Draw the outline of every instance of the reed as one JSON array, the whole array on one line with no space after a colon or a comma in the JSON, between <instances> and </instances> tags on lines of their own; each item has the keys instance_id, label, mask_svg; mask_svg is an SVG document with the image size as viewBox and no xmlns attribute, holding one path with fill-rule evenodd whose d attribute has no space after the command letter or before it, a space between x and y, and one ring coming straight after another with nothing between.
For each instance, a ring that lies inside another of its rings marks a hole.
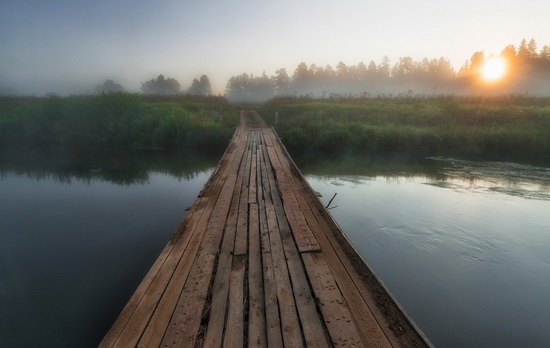
<instances>
[{"instance_id":1,"label":"reed","mask_svg":"<svg viewBox=\"0 0 550 348\"><path fill-rule=\"evenodd\" d=\"M152 149L189 150L198 151L216 149L224 149L237 123L238 111L227 103L225 99L218 97L191 97L181 96L157 98L135 94L119 93L97 95L61 97L53 95L43 98L16 98L4 97L0 98L0 149L15 148L57 148L72 152L108 151L114 149Z\"/></svg>"},{"instance_id":2,"label":"reed","mask_svg":"<svg viewBox=\"0 0 550 348\"><path fill-rule=\"evenodd\" d=\"M348 154L358 155L402 152L414 156L452 156L501 160L532 160L547 159L550 154L550 98L539 98L515 95L494 97L433 96L357 98L334 98L330 99L288 98L275 99L262 106L261 113L269 122L273 122L271 115L278 111L279 121L276 127L286 146L293 154L308 152L312 155L319 154L337 155Z\"/></svg>"}]
</instances>

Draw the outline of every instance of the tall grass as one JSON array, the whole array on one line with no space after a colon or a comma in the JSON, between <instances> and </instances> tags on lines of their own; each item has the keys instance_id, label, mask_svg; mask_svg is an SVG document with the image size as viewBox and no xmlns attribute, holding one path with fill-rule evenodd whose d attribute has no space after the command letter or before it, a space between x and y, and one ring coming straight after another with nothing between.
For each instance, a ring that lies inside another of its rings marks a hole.
<instances>
[{"instance_id":1,"label":"tall grass","mask_svg":"<svg viewBox=\"0 0 550 348\"><path fill-rule=\"evenodd\" d=\"M164 97L160 98L122 93L112 93L93 96L75 96L65 97L51 96L44 98L16 98L4 97L0 98L0 150L27 148L61 149L72 152L109 151L115 149L162 149L204 151L224 149L237 123L238 113L225 99L217 97Z\"/></svg>"},{"instance_id":2,"label":"tall grass","mask_svg":"<svg viewBox=\"0 0 550 348\"><path fill-rule=\"evenodd\" d=\"M416 156L454 156L503 160L550 160L550 98L535 98L523 96L478 97L440 96L430 97L313 99L309 98L287 98L275 99L263 105L262 113L269 122L273 122L273 116L276 111L279 115L278 132L285 144L293 154L304 153L338 155L346 154L363 155L401 152Z\"/></svg>"}]
</instances>

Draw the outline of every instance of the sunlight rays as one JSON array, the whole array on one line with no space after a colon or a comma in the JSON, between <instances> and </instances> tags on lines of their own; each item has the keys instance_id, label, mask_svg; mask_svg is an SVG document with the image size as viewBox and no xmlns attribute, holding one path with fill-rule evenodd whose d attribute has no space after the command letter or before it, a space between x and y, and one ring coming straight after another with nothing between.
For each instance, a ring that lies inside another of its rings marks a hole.
<instances>
[{"instance_id":1,"label":"sunlight rays","mask_svg":"<svg viewBox=\"0 0 550 348\"><path fill-rule=\"evenodd\" d=\"M482 69L482 76L485 81L489 82L493 82L497 81L501 79L505 76L507 70L507 66L505 60L499 57L494 57L496 58L491 58L486 61Z\"/></svg>"}]
</instances>

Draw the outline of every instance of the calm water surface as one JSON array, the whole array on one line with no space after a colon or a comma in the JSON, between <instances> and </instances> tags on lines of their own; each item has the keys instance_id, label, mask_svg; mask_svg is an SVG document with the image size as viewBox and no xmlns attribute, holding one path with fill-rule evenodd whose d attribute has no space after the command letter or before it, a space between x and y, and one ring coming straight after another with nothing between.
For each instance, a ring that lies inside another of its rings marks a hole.
<instances>
[{"instance_id":1,"label":"calm water surface","mask_svg":"<svg viewBox=\"0 0 550 348\"><path fill-rule=\"evenodd\" d=\"M506 163L486 163L441 159L426 160L424 170L390 170L364 168L364 174L308 174L307 178L313 188L323 194L325 205L337 192L330 211L361 254L434 344L441 347L550 347L550 208L550 169Z\"/></svg>"},{"instance_id":2,"label":"calm water surface","mask_svg":"<svg viewBox=\"0 0 550 348\"><path fill-rule=\"evenodd\" d=\"M205 163L192 163L172 171L160 170L94 168L81 168L71 171L3 170L0 179L0 347L96 347L177 227L207 180L217 160Z\"/></svg>"},{"instance_id":3,"label":"calm water surface","mask_svg":"<svg viewBox=\"0 0 550 348\"><path fill-rule=\"evenodd\" d=\"M502 163L481 163L443 159L432 159L406 166L354 161L352 166L336 166L332 163L304 170L311 185L322 194L325 204L336 193L331 212L360 252L435 345L443 347L487 347L548 346L550 341L550 169ZM131 170L121 170L114 161L110 166L87 166L72 170L35 171L26 169L0 169L0 347L93 347L97 345L183 218L185 209L191 205L217 162L216 159L167 170L166 164L142 165Z\"/></svg>"}]
</instances>

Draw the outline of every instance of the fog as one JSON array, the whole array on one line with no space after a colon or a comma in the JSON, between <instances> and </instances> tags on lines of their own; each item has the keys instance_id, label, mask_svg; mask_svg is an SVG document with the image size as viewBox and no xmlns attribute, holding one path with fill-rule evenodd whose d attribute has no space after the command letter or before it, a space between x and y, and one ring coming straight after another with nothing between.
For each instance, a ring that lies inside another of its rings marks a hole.
<instances>
[{"instance_id":1,"label":"fog","mask_svg":"<svg viewBox=\"0 0 550 348\"><path fill-rule=\"evenodd\" d=\"M524 38L516 48L513 44L506 46L498 56L504 67L498 75L487 78L486 70L497 57L491 56L486 57L483 51L474 52L469 60L457 70L453 66L449 60L443 57L431 59L427 58L417 61L410 57L401 57L393 64L387 56L379 63L371 61L367 64L361 62L355 65L350 65L340 62L334 67L327 65L323 67L303 62L299 64L291 75L284 68L278 69L272 77L264 73L259 76L249 75L245 73L229 78L226 89L226 96L229 100L237 102L262 102L274 97L287 96L305 96L315 98L348 97L391 97L428 96L449 94L458 95L511 95L550 96L550 46L546 45L538 51L536 43L532 38L528 43Z\"/></svg>"},{"instance_id":2,"label":"fog","mask_svg":"<svg viewBox=\"0 0 550 348\"><path fill-rule=\"evenodd\" d=\"M550 96L550 45L545 45L539 49L535 39L523 40L517 45L507 44L498 55L487 55L482 51L473 52L468 60L459 68L455 68L451 61L445 57L414 59L409 56L400 57L393 63L387 55L379 63L372 60L351 65L340 61L335 64L322 66L311 63L299 62L291 72L284 68L276 69L270 76L264 71L258 75L243 72L232 76L220 69L204 69L214 74L203 73L198 67L193 74L183 68L168 72L149 69L142 71L121 70L110 75L95 67L77 73L75 67L68 66L66 72L55 71L55 78L45 69L30 77L24 74L18 79L13 76L13 72L0 80L0 95L25 95L42 96L52 94L61 95L86 94L113 92L211 95L223 95L233 102L264 102L274 97L287 96L305 96L314 98L347 97L389 97L422 96L449 94L461 95L476 94L489 94L496 95L517 94L535 96ZM504 61L505 68L502 75L490 81L484 78L485 65L496 57ZM151 88L150 82L161 85Z\"/></svg>"},{"instance_id":3,"label":"fog","mask_svg":"<svg viewBox=\"0 0 550 348\"><path fill-rule=\"evenodd\" d=\"M185 79L178 79L176 74L161 74L129 78L118 78L105 75L85 80L69 76L61 76L55 79L20 80L16 82L4 78L0 83L0 95L16 96L29 95L36 96L55 95L94 94L99 92L120 91L132 93L157 93L144 89L145 83L162 75L168 80L176 80L177 87L168 94L185 94L191 92L200 78L206 77L208 85L203 87L197 94L204 95L223 95L233 102L242 103L260 103L276 97L285 96L305 96L315 98L348 97L391 97L428 96L448 94L459 95L473 95L480 94L503 95L509 94L539 96L550 96L550 57L543 56L542 50L536 57L523 59L517 53L513 65L508 66L506 74L500 80L492 82L484 81L474 62L470 62L456 71L448 60L441 58L416 62L408 57L400 58L398 62L392 65L388 58L377 64L371 61L368 65L362 62L356 65L347 65L341 62L333 66L318 67L314 64L299 63L290 75L285 68L277 69L274 74L268 75L264 72L260 75L243 73L223 79L198 73ZM102 89L106 82L119 86L117 90Z\"/></svg>"},{"instance_id":4,"label":"fog","mask_svg":"<svg viewBox=\"0 0 550 348\"><path fill-rule=\"evenodd\" d=\"M113 81L122 86L125 92L134 93L143 93L142 84L161 74L168 77L174 78L180 82L182 94L191 86L194 79L198 79L202 74L191 75L185 79L176 78L175 75L161 71L148 76L143 74L139 77L119 77L115 74L111 75L99 74L95 77L65 76L54 78L47 77L39 79L23 79L16 81L5 79L0 80L0 96L45 96L54 94L60 96L96 94L98 86L109 80ZM223 88L218 87L216 95L223 94Z\"/></svg>"},{"instance_id":5,"label":"fog","mask_svg":"<svg viewBox=\"0 0 550 348\"><path fill-rule=\"evenodd\" d=\"M226 94L229 80L242 74L275 76L278 69L285 68L291 79L296 66L303 61L325 67L330 64L335 70L340 61L349 67L364 61L367 66L372 59L379 68L383 55L389 56L390 76L395 76L391 70L404 57L413 57L415 61L444 57L449 61L457 74L464 62L469 60L473 52L482 51L487 55L499 53L510 42L518 44L522 38L536 38L538 52L550 42L547 15L550 11L550 2L535 0L528 4L515 1L471 0L445 4L431 0L421 3L399 0L390 3L350 0L345 2L304 0L299 2L287 0L271 2L220 0L198 1L159 0L155 2L107 1L73 1L3 0L0 16L0 94L43 95L54 93L61 95L94 93L96 86L110 79L130 92L141 92L141 84L161 74L177 80L184 92L203 74L209 77L214 95ZM370 93L406 93L417 86L387 86L371 79L370 87L340 84L329 88L319 81L316 87L301 88L295 87L291 94ZM421 85L417 93L426 93L435 87L438 93L448 90L438 85ZM547 93L543 80L541 87L528 93Z\"/></svg>"}]
</instances>

